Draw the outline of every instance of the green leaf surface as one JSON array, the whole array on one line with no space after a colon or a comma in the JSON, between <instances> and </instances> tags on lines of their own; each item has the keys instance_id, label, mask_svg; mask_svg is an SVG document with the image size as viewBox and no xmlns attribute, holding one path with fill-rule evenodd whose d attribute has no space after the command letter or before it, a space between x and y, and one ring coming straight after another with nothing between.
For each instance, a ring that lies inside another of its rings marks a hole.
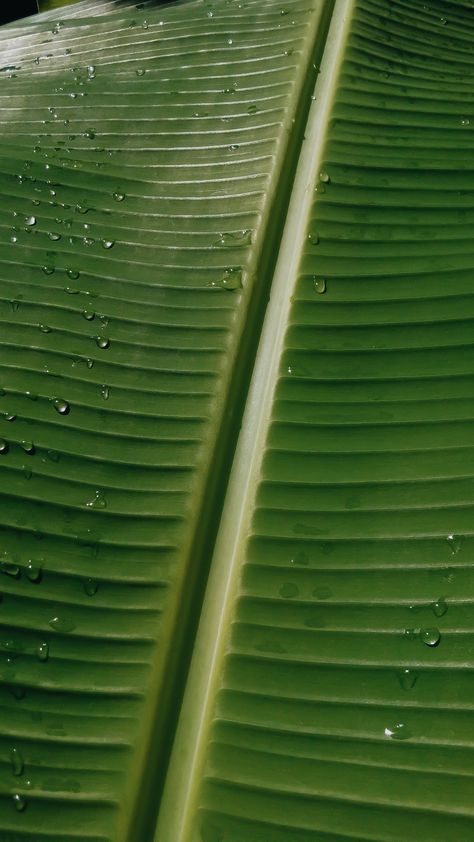
<instances>
[{"instance_id":1,"label":"green leaf surface","mask_svg":"<svg viewBox=\"0 0 474 842\"><path fill-rule=\"evenodd\" d=\"M0 842L224 842L466 842L474 836L472 799L473 487L472 285L474 12L471 3L445 0L178 0L132 4L127 0L85 0L1 28L0 109L0 595Z\"/></svg>"},{"instance_id":2,"label":"green leaf surface","mask_svg":"<svg viewBox=\"0 0 474 842\"><path fill-rule=\"evenodd\" d=\"M472 346L473 194L473 11L465 3L343 0L336 7L302 154L225 506L156 842L328 842L469 840L474 834L472 799L473 757L473 423Z\"/></svg>"},{"instance_id":3,"label":"green leaf surface","mask_svg":"<svg viewBox=\"0 0 474 842\"><path fill-rule=\"evenodd\" d=\"M194 0L164 4L85 1L65 9L59 22L52 12L2 29L0 180L0 365L1 575L0 702L4 724L0 758L0 839L41 842L143 840L151 833L226 481L297 156L329 8L319 0L290 0L283 9L275 2L222 5L217 11Z\"/></svg>"}]
</instances>

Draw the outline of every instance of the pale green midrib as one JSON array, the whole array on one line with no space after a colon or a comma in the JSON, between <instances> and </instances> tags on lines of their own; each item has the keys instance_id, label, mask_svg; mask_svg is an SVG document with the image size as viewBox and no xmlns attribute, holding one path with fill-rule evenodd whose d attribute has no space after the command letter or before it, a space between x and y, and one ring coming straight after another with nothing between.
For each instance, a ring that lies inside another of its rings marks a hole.
<instances>
[{"instance_id":1,"label":"pale green midrib","mask_svg":"<svg viewBox=\"0 0 474 842\"><path fill-rule=\"evenodd\" d=\"M240 555L248 531L283 345L291 302L288 284L296 280L307 222L313 199L313 191L323 154L327 121L334 100L336 82L348 34L349 25L356 0L336 0L322 59L321 70L315 89L315 99L310 108L300 157L295 175L271 287L271 295L264 319L242 421L242 427L235 452L212 558L210 574L175 741L167 776L154 842L195 842L193 830L195 800L201 777L203 756L210 724L211 706L222 668L229 616L237 592Z\"/></svg>"},{"instance_id":2,"label":"pale green midrib","mask_svg":"<svg viewBox=\"0 0 474 842\"><path fill-rule=\"evenodd\" d=\"M136 810L132 814L126 838L127 842L147 842L153 838L158 810L185 688L206 586L233 460L254 367L277 258L299 162L317 71L318 63L330 23L334 0L322 0L320 13L316 14L305 57L307 66L305 75L300 77L299 98L293 112L294 124L286 144L284 160L280 149L280 162L276 167L280 179L273 179L273 197L267 201L262 226L262 249L249 271L260 279L255 285L237 344L236 362L223 403L224 411L210 463L206 468L208 479L200 499L200 516L189 546L194 559L191 571L182 588L177 587L174 602L176 610L170 612L174 644L162 674L169 679L159 689L159 707L168 711L166 716L157 717L147 753L148 760L143 769L141 780L134 783L139 794L135 800ZM151 804L156 805L155 811L149 808ZM175 838L167 835L166 842Z\"/></svg>"}]
</instances>

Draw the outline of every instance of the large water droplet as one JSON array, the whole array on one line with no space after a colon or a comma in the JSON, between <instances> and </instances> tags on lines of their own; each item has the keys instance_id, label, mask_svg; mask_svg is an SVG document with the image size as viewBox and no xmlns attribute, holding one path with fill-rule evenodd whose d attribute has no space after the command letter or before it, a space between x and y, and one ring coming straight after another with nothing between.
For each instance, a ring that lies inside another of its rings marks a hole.
<instances>
[{"instance_id":1,"label":"large water droplet","mask_svg":"<svg viewBox=\"0 0 474 842\"><path fill-rule=\"evenodd\" d=\"M29 581L35 584L40 584L42 577L42 566L33 560L29 560L27 564L26 571L26 575Z\"/></svg>"},{"instance_id":2,"label":"large water droplet","mask_svg":"<svg viewBox=\"0 0 474 842\"><path fill-rule=\"evenodd\" d=\"M38 645L37 650L37 656L39 661L43 662L47 661L49 657L49 645L47 642L43 642Z\"/></svg>"},{"instance_id":3,"label":"large water droplet","mask_svg":"<svg viewBox=\"0 0 474 842\"><path fill-rule=\"evenodd\" d=\"M22 812L26 809L27 805L27 801L24 796L16 792L13 796L13 802L15 807L18 812Z\"/></svg>"},{"instance_id":4,"label":"large water droplet","mask_svg":"<svg viewBox=\"0 0 474 842\"><path fill-rule=\"evenodd\" d=\"M114 241L112 240L111 240L106 239L102 240L102 247L105 249L111 249L114 245Z\"/></svg>"},{"instance_id":5,"label":"large water droplet","mask_svg":"<svg viewBox=\"0 0 474 842\"><path fill-rule=\"evenodd\" d=\"M37 222L36 216L32 215L25 218L25 224L30 227L35 226Z\"/></svg>"},{"instance_id":6,"label":"large water droplet","mask_svg":"<svg viewBox=\"0 0 474 842\"><path fill-rule=\"evenodd\" d=\"M424 644L430 647L434 647L438 646L440 641L441 637L440 631L436 628L430 628L426 629L420 629L420 638Z\"/></svg>"},{"instance_id":7,"label":"large water droplet","mask_svg":"<svg viewBox=\"0 0 474 842\"><path fill-rule=\"evenodd\" d=\"M317 276L313 276L313 285L315 292L319 294L323 294L326 292L327 288L325 279L316 277Z\"/></svg>"},{"instance_id":8,"label":"large water droplet","mask_svg":"<svg viewBox=\"0 0 474 842\"><path fill-rule=\"evenodd\" d=\"M437 601L432 604L432 610L436 617L440 617L444 616L447 612L448 608L446 601L442 596Z\"/></svg>"},{"instance_id":9,"label":"large water droplet","mask_svg":"<svg viewBox=\"0 0 474 842\"><path fill-rule=\"evenodd\" d=\"M72 631L77 627L73 621L57 616L52 618L49 622L50 627L59 632L68 632Z\"/></svg>"},{"instance_id":10,"label":"large water droplet","mask_svg":"<svg viewBox=\"0 0 474 842\"><path fill-rule=\"evenodd\" d=\"M401 688L406 691L413 689L415 685L418 678L418 673L413 670L409 668L405 668L398 672L398 678Z\"/></svg>"},{"instance_id":11,"label":"large water droplet","mask_svg":"<svg viewBox=\"0 0 474 842\"><path fill-rule=\"evenodd\" d=\"M403 740L407 739L411 737L411 733L407 727L404 723L397 723L393 725L384 729L385 736L394 740Z\"/></svg>"},{"instance_id":12,"label":"large water droplet","mask_svg":"<svg viewBox=\"0 0 474 842\"><path fill-rule=\"evenodd\" d=\"M65 400L59 399L53 399L53 405L55 409L59 414L64 415L69 414L70 410L70 405Z\"/></svg>"},{"instance_id":13,"label":"large water droplet","mask_svg":"<svg viewBox=\"0 0 474 842\"><path fill-rule=\"evenodd\" d=\"M18 777L22 775L24 771L24 761L20 750L15 747L10 750L10 757L13 775Z\"/></svg>"},{"instance_id":14,"label":"large water droplet","mask_svg":"<svg viewBox=\"0 0 474 842\"><path fill-rule=\"evenodd\" d=\"M330 182L330 178L329 174L325 171L321 171L319 175L319 177L320 181L326 184Z\"/></svg>"},{"instance_id":15,"label":"large water droplet","mask_svg":"<svg viewBox=\"0 0 474 842\"><path fill-rule=\"evenodd\" d=\"M110 346L110 341L107 337L101 336L97 336L96 339L96 343L97 347L104 350L104 349L108 349Z\"/></svg>"},{"instance_id":16,"label":"large water droplet","mask_svg":"<svg viewBox=\"0 0 474 842\"><path fill-rule=\"evenodd\" d=\"M215 282L211 282L210 286L217 287L230 291L234 291L242 288L242 272L241 268L235 268L229 267L224 272L221 278Z\"/></svg>"}]
</instances>

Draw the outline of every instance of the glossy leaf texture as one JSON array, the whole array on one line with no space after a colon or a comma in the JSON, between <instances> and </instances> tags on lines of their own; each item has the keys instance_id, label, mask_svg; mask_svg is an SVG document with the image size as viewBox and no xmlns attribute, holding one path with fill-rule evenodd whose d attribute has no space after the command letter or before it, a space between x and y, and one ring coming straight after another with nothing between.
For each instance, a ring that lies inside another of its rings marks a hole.
<instances>
[{"instance_id":1,"label":"glossy leaf texture","mask_svg":"<svg viewBox=\"0 0 474 842\"><path fill-rule=\"evenodd\" d=\"M275 278L275 306L270 305L228 493L157 839L178 842L379 842L467 840L473 838L473 606L474 490L473 291L474 11L470 3L358 0L337 5L339 18L327 60L335 72L334 91L318 86L305 138L315 147L300 163L311 171L311 199L304 205L304 172L292 201ZM331 98L318 112L318 97ZM305 217L295 229L295 214Z\"/></svg>"},{"instance_id":2,"label":"glossy leaf texture","mask_svg":"<svg viewBox=\"0 0 474 842\"><path fill-rule=\"evenodd\" d=\"M192 0L164 4L84 1L1 29L0 112L0 452L1 504L0 707L3 726L0 747L0 837L3 842L99 842L150 839L186 668L231 457L312 88L331 4L308 0L205 4Z\"/></svg>"}]
</instances>

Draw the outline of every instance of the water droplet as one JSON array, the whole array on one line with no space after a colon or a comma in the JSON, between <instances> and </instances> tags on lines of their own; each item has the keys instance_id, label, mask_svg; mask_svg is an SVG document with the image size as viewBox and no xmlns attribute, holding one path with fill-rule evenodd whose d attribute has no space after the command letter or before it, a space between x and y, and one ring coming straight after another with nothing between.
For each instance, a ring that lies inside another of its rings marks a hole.
<instances>
[{"instance_id":1,"label":"water droplet","mask_svg":"<svg viewBox=\"0 0 474 842\"><path fill-rule=\"evenodd\" d=\"M42 565L38 564L33 560L29 560L27 564L26 571L26 576L29 581L35 584L40 584L42 577Z\"/></svg>"},{"instance_id":2,"label":"water droplet","mask_svg":"<svg viewBox=\"0 0 474 842\"><path fill-rule=\"evenodd\" d=\"M25 797L18 793L14 793L13 798L14 806L18 812L22 812L26 809L27 803Z\"/></svg>"},{"instance_id":3,"label":"water droplet","mask_svg":"<svg viewBox=\"0 0 474 842\"><path fill-rule=\"evenodd\" d=\"M48 660L49 656L49 645L47 642L40 643L37 648L37 656L40 661L44 662Z\"/></svg>"},{"instance_id":4,"label":"water droplet","mask_svg":"<svg viewBox=\"0 0 474 842\"><path fill-rule=\"evenodd\" d=\"M313 233L308 234L308 241L313 245L318 245L320 241L318 233L315 232Z\"/></svg>"},{"instance_id":5,"label":"water droplet","mask_svg":"<svg viewBox=\"0 0 474 842\"><path fill-rule=\"evenodd\" d=\"M430 628L426 629L420 629L420 638L422 642L426 645L431 647L435 647L439 645L441 637L440 631L436 628Z\"/></svg>"},{"instance_id":6,"label":"water droplet","mask_svg":"<svg viewBox=\"0 0 474 842\"><path fill-rule=\"evenodd\" d=\"M217 287L230 291L234 291L238 289L242 289L242 270L239 268L228 267L225 271L222 277L217 281L211 283L210 286Z\"/></svg>"},{"instance_id":7,"label":"water droplet","mask_svg":"<svg viewBox=\"0 0 474 842\"><path fill-rule=\"evenodd\" d=\"M27 454L32 455L35 453L35 449L34 444L31 440L23 440L19 443L21 447Z\"/></svg>"},{"instance_id":8,"label":"water droplet","mask_svg":"<svg viewBox=\"0 0 474 842\"><path fill-rule=\"evenodd\" d=\"M26 225L31 227L36 225L37 221L36 217L33 215L32 215L25 218L25 223Z\"/></svg>"},{"instance_id":9,"label":"water droplet","mask_svg":"<svg viewBox=\"0 0 474 842\"><path fill-rule=\"evenodd\" d=\"M89 212L89 208L83 204L77 204L75 209L78 213L83 214L83 215L88 213Z\"/></svg>"},{"instance_id":10,"label":"water droplet","mask_svg":"<svg viewBox=\"0 0 474 842\"><path fill-rule=\"evenodd\" d=\"M325 279L319 278L315 276L313 276L313 285L315 292L319 294L323 294L325 293L327 288Z\"/></svg>"},{"instance_id":11,"label":"water droplet","mask_svg":"<svg viewBox=\"0 0 474 842\"><path fill-rule=\"evenodd\" d=\"M52 328L50 326L43 324L39 324L39 327L40 331L46 334L50 333L52 332Z\"/></svg>"},{"instance_id":12,"label":"water droplet","mask_svg":"<svg viewBox=\"0 0 474 842\"><path fill-rule=\"evenodd\" d=\"M59 462L60 458L60 454L57 452L53 450L48 450L46 456L47 454L47 457L50 461L55 463Z\"/></svg>"},{"instance_id":13,"label":"water droplet","mask_svg":"<svg viewBox=\"0 0 474 842\"><path fill-rule=\"evenodd\" d=\"M247 110L249 114L254 114L256 113L258 109L256 104L251 104L248 108Z\"/></svg>"},{"instance_id":14,"label":"water droplet","mask_svg":"<svg viewBox=\"0 0 474 842\"><path fill-rule=\"evenodd\" d=\"M12 414L13 413L5 412L7 413L3 413L3 415L4 419L8 422L12 422L16 420L16 415Z\"/></svg>"},{"instance_id":15,"label":"water droplet","mask_svg":"<svg viewBox=\"0 0 474 842\"><path fill-rule=\"evenodd\" d=\"M93 65L89 65L87 68L87 72L89 77L92 78L94 78L96 67Z\"/></svg>"},{"instance_id":16,"label":"water droplet","mask_svg":"<svg viewBox=\"0 0 474 842\"><path fill-rule=\"evenodd\" d=\"M398 723L390 727L384 729L385 736L394 740L403 740L408 739L412 736L410 731L404 723Z\"/></svg>"},{"instance_id":17,"label":"water droplet","mask_svg":"<svg viewBox=\"0 0 474 842\"><path fill-rule=\"evenodd\" d=\"M443 17L441 17L440 20L441 25L446 25L448 23L447 18Z\"/></svg>"},{"instance_id":18,"label":"water droplet","mask_svg":"<svg viewBox=\"0 0 474 842\"><path fill-rule=\"evenodd\" d=\"M326 184L330 182L330 178L329 174L325 171L321 171L319 175L319 177L320 181Z\"/></svg>"},{"instance_id":19,"label":"water droplet","mask_svg":"<svg viewBox=\"0 0 474 842\"><path fill-rule=\"evenodd\" d=\"M207 14L206 12L208 18L213 18L214 14L215 13L211 10L209 10L208 12L207 10Z\"/></svg>"},{"instance_id":20,"label":"water droplet","mask_svg":"<svg viewBox=\"0 0 474 842\"><path fill-rule=\"evenodd\" d=\"M95 240L93 238L89 237L84 237L82 241L85 244L83 245L89 246L94 244L95 242Z\"/></svg>"},{"instance_id":21,"label":"water droplet","mask_svg":"<svg viewBox=\"0 0 474 842\"><path fill-rule=\"evenodd\" d=\"M141 77L145 75L145 71L143 68L139 68L135 71L137 76Z\"/></svg>"},{"instance_id":22,"label":"water droplet","mask_svg":"<svg viewBox=\"0 0 474 842\"><path fill-rule=\"evenodd\" d=\"M413 670L408 668L405 668L398 672L398 678L401 688L406 691L413 689L417 681L418 677L418 673Z\"/></svg>"},{"instance_id":23,"label":"water droplet","mask_svg":"<svg viewBox=\"0 0 474 842\"><path fill-rule=\"evenodd\" d=\"M59 233L55 232L49 232L48 235L49 239L53 241L57 241L61 239L61 235Z\"/></svg>"},{"instance_id":24,"label":"water droplet","mask_svg":"<svg viewBox=\"0 0 474 842\"><path fill-rule=\"evenodd\" d=\"M442 597L432 604L432 610L436 617L440 617L444 616L447 612L448 606L445 599Z\"/></svg>"},{"instance_id":25,"label":"water droplet","mask_svg":"<svg viewBox=\"0 0 474 842\"><path fill-rule=\"evenodd\" d=\"M18 311L20 306L20 302L17 300L12 300L11 303L11 307L13 312L17 312Z\"/></svg>"},{"instance_id":26,"label":"water droplet","mask_svg":"<svg viewBox=\"0 0 474 842\"><path fill-rule=\"evenodd\" d=\"M227 42L228 45L232 45L233 43L233 39L228 37Z\"/></svg>"},{"instance_id":27,"label":"water droplet","mask_svg":"<svg viewBox=\"0 0 474 842\"><path fill-rule=\"evenodd\" d=\"M69 269L67 269L67 276L71 279L75 280L79 278L80 274L77 270Z\"/></svg>"},{"instance_id":28,"label":"water droplet","mask_svg":"<svg viewBox=\"0 0 474 842\"><path fill-rule=\"evenodd\" d=\"M113 247L114 245L114 241L112 240L102 240L102 247L105 249L109 249Z\"/></svg>"},{"instance_id":29,"label":"water droplet","mask_svg":"<svg viewBox=\"0 0 474 842\"><path fill-rule=\"evenodd\" d=\"M30 480L31 479L33 474L31 470L32 469L26 468L24 465L23 467L23 475L26 480Z\"/></svg>"},{"instance_id":30,"label":"water droplet","mask_svg":"<svg viewBox=\"0 0 474 842\"><path fill-rule=\"evenodd\" d=\"M83 318L89 321L93 320L95 316L95 311L85 310L82 313Z\"/></svg>"},{"instance_id":31,"label":"water droplet","mask_svg":"<svg viewBox=\"0 0 474 842\"><path fill-rule=\"evenodd\" d=\"M404 635L407 639L411 640L415 640L419 633L419 630L418 630L414 628L406 628L404 631Z\"/></svg>"},{"instance_id":32,"label":"water droplet","mask_svg":"<svg viewBox=\"0 0 474 842\"><path fill-rule=\"evenodd\" d=\"M83 136L89 139L94 139L95 137L95 130L91 128L88 129L83 132Z\"/></svg>"},{"instance_id":33,"label":"water droplet","mask_svg":"<svg viewBox=\"0 0 474 842\"><path fill-rule=\"evenodd\" d=\"M461 125L464 126L468 126L470 123L470 119L466 117L462 117L464 118L461 118Z\"/></svg>"},{"instance_id":34,"label":"water droplet","mask_svg":"<svg viewBox=\"0 0 474 842\"><path fill-rule=\"evenodd\" d=\"M18 564L14 563L15 562L5 560L5 561L0 562L0 572L13 578L18 579L21 577L21 570Z\"/></svg>"},{"instance_id":35,"label":"water droplet","mask_svg":"<svg viewBox=\"0 0 474 842\"><path fill-rule=\"evenodd\" d=\"M5 440L0 438L0 454L4 455L8 452L9 448L8 444Z\"/></svg>"},{"instance_id":36,"label":"water droplet","mask_svg":"<svg viewBox=\"0 0 474 842\"><path fill-rule=\"evenodd\" d=\"M69 414L70 410L70 406L65 400L59 399L53 399L53 405L55 409L59 414L64 415Z\"/></svg>"},{"instance_id":37,"label":"water droplet","mask_svg":"<svg viewBox=\"0 0 474 842\"><path fill-rule=\"evenodd\" d=\"M103 349L108 349L110 346L110 340L106 337L101 336L97 336L96 339L96 344L98 348Z\"/></svg>"},{"instance_id":38,"label":"water droplet","mask_svg":"<svg viewBox=\"0 0 474 842\"><path fill-rule=\"evenodd\" d=\"M282 597L287 598L293 598L297 596L299 592L298 588L295 584L291 583L285 583L279 588L279 593Z\"/></svg>"},{"instance_id":39,"label":"water droplet","mask_svg":"<svg viewBox=\"0 0 474 842\"><path fill-rule=\"evenodd\" d=\"M49 265L44 265L42 268L43 273L47 275L49 275L53 274L55 270L54 267L53 267Z\"/></svg>"},{"instance_id":40,"label":"water droplet","mask_svg":"<svg viewBox=\"0 0 474 842\"><path fill-rule=\"evenodd\" d=\"M235 151L239 149L239 145L237 144L230 144L228 148L231 152Z\"/></svg>"},{"instance_id":41,"label":"water droplet","mask_svg":"<svg viewBox=\"0 0 474 842\"><path fill-rule=\"evenodd\" d=\"M450 533L446 539L450 548L452 555L458 554L461 549L463 542L463 535L457 535Z\"/></svg>"},{"instance_id":42,"label":"water droplet","mask_svg":"<svg viewBox=\"0 0 474 842\"><path fill-rule=\"evenodd\" d=\"M75 623L70 620L56 616L52 618L49 622L49 626L56 631L61 632L68 632L73 631L76 627Z\"/></svg>"},{"instance_id":43,"label":"water droplet","mask_svg":"<svg viewBox=\"0 0 474 842\"><path fill-rule=\"evenodd\" d=\"M96 594L98 589L98 583L91 578L87 578L83 583L83 587L84 591L88 596L92 596Z\"/></svg>"},{"instance_id":44,"label":"water droplet","mask_svg":"<svg viewBox=\"0 0 474 842\"><path fill-rule=\"evenodd\" d=\"M102 491L96 489L94 497L86 503L86 506L90 508L98 508L102 509L106 508L107 504L105 497Z\"/></svg>"},{"instance_id":45,"label":"water droplet","mask_svg":"<svg viewBox=\"0 0 474 842\"><path fill-rule=\"evenodd\" d=\"M109 398L110 391L109 386L105 384L101 386L101 395L104 400L108 400Z\"/></svg>"},{"instance_id":46,"label":"water droplet","mask_svg":"<svg viewBox=\"0 0 474 842\"><path fill-rule=\"evenodd\" d=\"M113 195L114 200L118 202L120 202L124 200L125 198L125 194L121 192L114 192Z\"/></svg>"},{"instance_id":47,"label":"water droplet","mask_svg":"<svg viewBox=\"0 0 474 842\"><path fill-rule=\"evenodd\" d=\"M22 775L24 771L24 761L21 752L16 748L12 748L10 752L10 757L13 775L18 777Z\"/></svg>"},{"instance_id":48,"label":"water droplet","mask_svg":"<svg viewBox=\"0 0 474 842\"><path fill-rule=\"evenodd\" d=\"M147 20L144 20L142 24L142 28L146 30L148 29L149 25Z\"/></svg>"}]
</instances>

